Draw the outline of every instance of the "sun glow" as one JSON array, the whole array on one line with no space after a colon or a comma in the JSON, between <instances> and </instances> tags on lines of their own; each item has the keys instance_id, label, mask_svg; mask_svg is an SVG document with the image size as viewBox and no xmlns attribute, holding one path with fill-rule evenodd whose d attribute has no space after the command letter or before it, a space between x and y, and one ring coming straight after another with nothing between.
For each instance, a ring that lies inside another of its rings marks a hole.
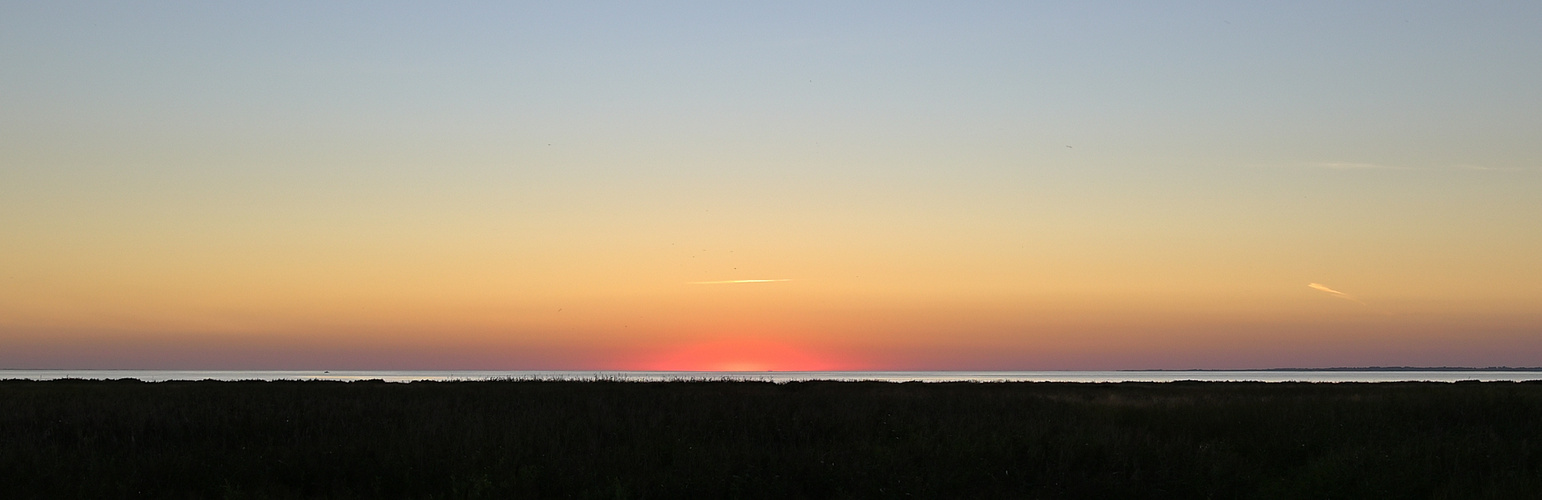
<instances>
[{"instance_id":1,"label":"sun glow","mask_svg":"<svg viewBox=\"0 0 1542 500\"><path fill-rule=\"evenodd\" d=\"M706 342L684 345L653 355L639 363L641 369L660 371L831 371L856 369L855 363L835 357L779 342L749 339L737 339Z\"/></svg>"}]
</instances>

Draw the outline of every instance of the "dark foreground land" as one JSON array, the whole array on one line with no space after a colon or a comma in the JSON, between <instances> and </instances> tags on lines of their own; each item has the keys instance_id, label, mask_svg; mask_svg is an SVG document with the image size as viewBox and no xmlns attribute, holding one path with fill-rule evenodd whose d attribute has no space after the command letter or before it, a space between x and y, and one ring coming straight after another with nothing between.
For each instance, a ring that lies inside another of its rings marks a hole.
<instances>
[{"instance_id":1,"label":"dark foreground land","mask_svg":"<svg viewBox=\"0 0 1542 500\"><path fill-rule=\"evenodd\" d=\"M0 381L0 498L1312 498L1542 498L1542 383L1121 383L979 383L533 382L166 382L66 381Z\"/></svg>"}]
</instances>

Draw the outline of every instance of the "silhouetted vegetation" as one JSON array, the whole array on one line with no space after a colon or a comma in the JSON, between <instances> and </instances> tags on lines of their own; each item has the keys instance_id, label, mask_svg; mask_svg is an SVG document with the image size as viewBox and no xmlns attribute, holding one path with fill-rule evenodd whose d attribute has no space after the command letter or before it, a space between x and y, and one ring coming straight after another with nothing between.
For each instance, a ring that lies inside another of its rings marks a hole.
<instances>
[{"instance_id":1,"label":"silhouetted vegetation","mask_svg":"<svg viewBox=\"0 0 1542 500\"><path fill-rule=\"evenodd\" d=\"M524 381L383 383L379 382L162 382L61 380L0 382L0 496L15 498L650 498L1528 498L1542 491L1542 383L1066 383L694 382Z\"/></svg>"}]
</instances>

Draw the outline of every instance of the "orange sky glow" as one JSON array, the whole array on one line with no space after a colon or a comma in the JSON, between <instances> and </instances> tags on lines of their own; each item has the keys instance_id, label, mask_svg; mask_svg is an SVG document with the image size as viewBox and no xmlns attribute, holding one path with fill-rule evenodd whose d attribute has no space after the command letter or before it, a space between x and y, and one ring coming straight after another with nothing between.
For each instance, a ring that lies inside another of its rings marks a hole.
<instances>
[{"instance_id":1,"label":"orange sky glow","mask_svg":"<svg viewBox=\"0 0 1542 500\"><path fill-rule=\"evenodd\" d=\"M392 6L105 4L89 8L41 2L0 5L0 273L0 369L1060 370L1394 366L1542 366L1542 64L1542 14L1532 6L1397 5L1394 15L1348 5L876 4L729 4L689 9L647 4Z\"/></svg>"}]
</instances>

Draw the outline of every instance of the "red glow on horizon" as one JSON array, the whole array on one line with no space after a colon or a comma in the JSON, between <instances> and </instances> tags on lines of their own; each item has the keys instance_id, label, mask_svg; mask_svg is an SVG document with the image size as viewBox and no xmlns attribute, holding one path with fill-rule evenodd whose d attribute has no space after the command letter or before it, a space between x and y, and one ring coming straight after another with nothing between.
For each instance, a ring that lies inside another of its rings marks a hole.
<instances>
[{"instance_id":1,"label":"red glow on horizon","mask_svg":"<svg viewBox=\"0 0 1542 500\"><path fill-rule=\"evenodd\" d=\"M839 371L856 369L855 363L782 343L759 340L736 339L700 343L681 346L650 357L640 363L640 369L654 371Z\"/></svg>"}]
</instances>

